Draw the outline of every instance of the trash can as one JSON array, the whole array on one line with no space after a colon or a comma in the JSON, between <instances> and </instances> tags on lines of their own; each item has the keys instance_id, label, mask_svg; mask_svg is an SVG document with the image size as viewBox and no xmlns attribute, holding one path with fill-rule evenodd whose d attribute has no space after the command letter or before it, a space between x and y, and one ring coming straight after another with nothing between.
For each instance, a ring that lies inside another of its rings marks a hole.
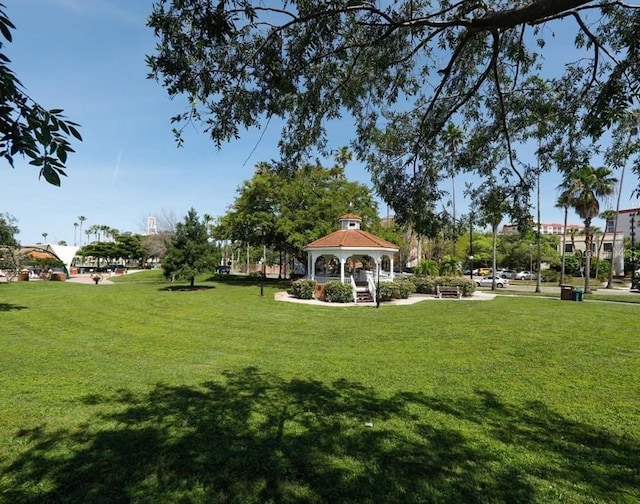
<instances>
[{"instance_id":1,"label":"trash can","mask_svg":"<svg viewBox=\"0 0 640 504\"><path fill-rule=\"evenodd\" d=\"M18 280L21 281L28 281L29 279L29 272L27 271L20 271L18 275Z\"/></svg>"},{"instance_id":2,"label":"trash can","mask_svg":"<svg viewBox=\"0 0 640 504\"><path fill-rule=\"evenodd\" d=\"M579 288L577 288L573 290L573 294L572 295L573 301L577 301L582 302L583 300L583 289Z\"/></svg>"},{"instance_id":3,"label":"trash can","mask_svg":"<svg viewBox=\"0 0 640 504\"><path fill-rule=\"evenodd\" d=\"M570 285L561 285L560 288L561 289L560 294L560 299L563 300L575 300L574 297L574 287Z\"/></svg>"}]
</instances>

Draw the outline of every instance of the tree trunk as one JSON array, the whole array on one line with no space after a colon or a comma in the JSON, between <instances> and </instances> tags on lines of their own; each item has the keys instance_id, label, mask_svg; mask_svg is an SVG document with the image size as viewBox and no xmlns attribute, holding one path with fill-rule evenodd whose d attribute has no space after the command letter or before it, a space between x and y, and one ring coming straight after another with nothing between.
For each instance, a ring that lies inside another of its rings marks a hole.
<instances>
[{"instance_id":1,"label":"tree trunk","mask_svg":"<svg viewBox=\"0 0 640 504\"><path fill-rule=\"evenodd\" d=\"M191 277L190 280L190 287L193 288L195 283L195 277Z\"/></svg>"},{"instance_id":2,"label":"tree trunk","mask_svg":"<svg viewBox=\"0 0 640 504\"><path fill-rule=\"evenodd\" d=\"M623 181L625 170L626 164L623 164L619 184L617 198L616 209L616 213L614 221L613 241L612 246L611 265L609 274L608 278L607 289L613 289L613 273L615 256L616 244L618 228L618 219L620 207L620 202L623 185ZM624 266L622 274L624 277ZM624 246L623 248L623 255L624 253ZM624 258L623 263L624 265Z\"/></svg>"},{"instance_id":3,"label":"tree trunk","mask_svg":"<svg viewBox=\"0 0 640 504\"><path fill-rule=\"evenodd\" d=\"M560 285L565 284L565 269L566 247L567 228L568 214L568 208L566 205L564 208L564 225L563 230L562 253L561 274Z\"/></svg>"},{"instance_id":4,"label":"tree trunk","mask_svg":"<svg viewBox=\"0 0 640 504\"><path fill-rule=\"evenodd\" d=\"M585 294L590 293L590 270L591 248L592 239L591 232L591 220L590 218L585 220L585 248L586 246L585 255L585 285L584 290Z\"/></svg>"},{"instance_id":5,"label":"tree trunk","mask_svg":"<svg viewBox=\"0 0 640 504\"><path fill-rule=\"evenodd\" d=\"M496 280L497 258L497 238L498 224L493 223L492 228L492 278L492 290L496 290Z\"/></svg>"}]
</instances>

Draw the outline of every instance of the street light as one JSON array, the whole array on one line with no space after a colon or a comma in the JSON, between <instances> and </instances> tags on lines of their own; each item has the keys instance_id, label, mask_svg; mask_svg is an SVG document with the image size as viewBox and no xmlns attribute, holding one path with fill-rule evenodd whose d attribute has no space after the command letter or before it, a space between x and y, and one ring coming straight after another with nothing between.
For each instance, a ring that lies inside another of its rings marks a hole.
<instances>
[{"instance_id":1,"label":"street light","mask_svg":"<svg viewBox=\"0 0 640 504\"><path fill-rule=\"evenodd\" d=\"M631 212L630 217L630 232L631 242L630 257L632 270L631 275L631 290L636 289L635 282L635 273L636 269L635 252L635 220L636 214Z\"/></svg>"},{"instance_id":2,"label":"street light","mask_svg":"<svg viewBox=\"0 0 640 504\"><path fill-rule=\"evenodd\" d=\"M262 257L259 262L261 266L260 295L261 296L263 296L264 288L265 267L265 259L266 258Z\"/></svg>"}]
</instances>

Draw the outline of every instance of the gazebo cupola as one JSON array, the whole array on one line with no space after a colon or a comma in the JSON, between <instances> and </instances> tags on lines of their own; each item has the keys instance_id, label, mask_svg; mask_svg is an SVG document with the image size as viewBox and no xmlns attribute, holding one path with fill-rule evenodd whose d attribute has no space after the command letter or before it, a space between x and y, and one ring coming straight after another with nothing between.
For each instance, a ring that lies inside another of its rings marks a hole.
<instances>
[{"instance_id":1,"label":"gazebo cupola","mask_svg":"<svg viewBox=\"0 0 640 504\"><path fill-rule=\"evenodd\" d=\"M342 216L341 216L339 220L342 230L360 230L361 226L362 219L358 216L354 214L347 214Z\"/></svg>"}]
</instances>

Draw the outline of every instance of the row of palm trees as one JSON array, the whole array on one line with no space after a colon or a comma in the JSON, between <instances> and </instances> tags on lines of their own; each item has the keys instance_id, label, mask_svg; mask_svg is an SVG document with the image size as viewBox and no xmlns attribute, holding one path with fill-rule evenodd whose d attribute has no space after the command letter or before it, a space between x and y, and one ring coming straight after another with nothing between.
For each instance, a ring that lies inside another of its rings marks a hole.
<instances>
[{"instance_id":1,"label":"row of palm trees","mask_svg":"<svg viewBox=\"0 0 640 504\"><path fill-rule=\"evenodd\" d=\"M567 216L569 208L573 208L584 222L585 244L586 251L592 251L593 236L592 219L600 215L600 207L599 198L612 195L615 190L616 178L612 176L612 170L605 167L594 167L587 165L565 175L562 182L558 187L560 193L557 204L565 209L561 279L561 283L564 283L564 268L565 260ZM585 284L584 289L585 293L590 293L590 253L585 253Z\"/></svg>"},{"instance_id":2,"label":"row of palm trees","mask_svg":"<svg viewBox=\"0 0 640 504\"><path fill-rule=\"evenodd\" d=\"M92 225L84 231L87 237L87 244L89 241L91 236L94 235L94 240L100 242L102 237L109 238L115 237L119 232L119 230L106 225ZM82 228L83 224L87 219L87 217L80 215L74 225L74 245L77 245L78 230L79 230L80 246L82 246Z\"/></svg>"},{"instance_id":3,"label":"row of palm trees","mask_svg":"<svg viewBox=\"0 0 640 504\"><path fill-rule=\"evenodd\" d=\"M613 170L605 167L595 167L584 165L573 171L566 172L561 183L557 188L560 192L557 203L558 207L564 208L564 228L561 279L561 283L564 283L564 273L568 209L572 207L584 222L585 246L587 252L592 251L594 232L592 225L592 219L600 214L600 206L599 199L605 197L613 195L616 191L616 186L618 179L612 176ZM640 122L640 111L634 110L629 115L627 144L629 144L632 137L637 135ZM614 221L613 242L614 248L616 243L618 218L625 165L623 164L618 188L617 203ZM590 292L590 253L585 253L585 284L584 289L586 293ZM608 288L612 288L613 263L609 275Z\"/></svg>"}]
</instances>

